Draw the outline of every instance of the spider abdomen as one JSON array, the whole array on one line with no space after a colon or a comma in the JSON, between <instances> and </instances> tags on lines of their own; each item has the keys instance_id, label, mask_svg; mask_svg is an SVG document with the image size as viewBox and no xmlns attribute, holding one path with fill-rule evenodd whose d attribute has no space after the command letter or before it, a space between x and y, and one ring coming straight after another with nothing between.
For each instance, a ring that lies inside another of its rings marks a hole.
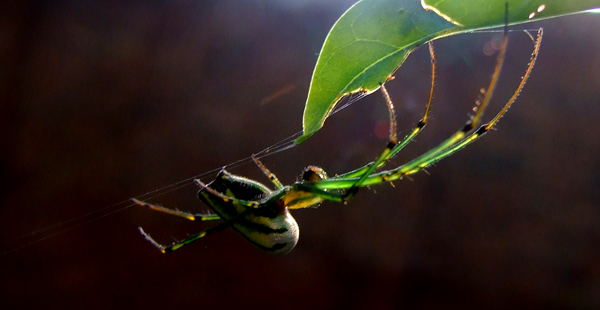
<instances>
[{"instance_id":1,"label":"spider abdomen","mask_svg":"<svg viewBox=\"0 0 600 310\"><path fill-rule=\"evenodd\" d=\"M231 200L227 201L215 196L204 190L199 191L198 197L225 221L232 221L231 226L253 244L264 251L275 254L282 254L290 252L298 242L299 234L298 225L277 194L273 194L267 187L258 182L251 182L244 178L232 175L223 170L212 183L206 185L211 189L232 198L256 202L261 201L265 195L273 198L264 202L260 208L256 208L242 205Z\"/></svg>"},{"instance_id":2,"label":"spider abdomen","mask_svg":"<svg viewBox=\"0 0 600 310\"><path fill-rule=\"evenodd\" d=\"M279 214L273 218L253 214L252 210L245 214L231 226L247 239L247 240L259 248L273 254L284 254L289 252L294 248L298 241L299 237L299 228L297 223L286 208Z\"/></svg>"}]
</instances>

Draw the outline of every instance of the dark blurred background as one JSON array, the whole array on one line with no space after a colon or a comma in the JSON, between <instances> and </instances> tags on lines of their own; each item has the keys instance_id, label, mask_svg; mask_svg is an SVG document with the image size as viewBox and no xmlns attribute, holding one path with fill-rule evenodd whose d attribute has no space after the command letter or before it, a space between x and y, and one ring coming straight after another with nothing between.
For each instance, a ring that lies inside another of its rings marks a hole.
<instances>
[{"instance_id":1,"label":"dark blurred background","mask_svg":"<svg viewBox=\"0 0 600 310\"><path fill-rule=\"evenodd\" d=\"M329 27L355 0L79 1L3 1L0 6L0 251L7 251L76 226L71 230L0 256L0 309L79 309L144 308L191 309L243 308L412 309L500 308L591 309L600 305L600 108L600 15L576 15L511 28L546 28L539 59L525 90L495 130L467 148L411 178L361 191L348 205L325 202L318 208L293 211L302 231L299 245L287 256L271 256L256 249L231 229L164 256L135 230L140 226L165 244L208 227L213 223L196 223L134 206L97 219L102 214L128 206L125 200L245 158L301 130L301 116L314 64ZM431 120L425 131L389 164L397 166L436 145L464 124L481 87L486 87L496 61L489 47L501 37L498 32L459 35L436 41L438 80ZM292 183L305 165L320 165L331 174L346 172L374 159L386 144L387 110L378 92L330 118L321 132L297 147L264 159L264 163L286 184ZM410 130L422 116L429 89L430 70L428 50L420 49L411 56L388 85L396 104L401 136ZM534 45L523 32L512 32L504 72L488 118L510 97L525 69ZM197 187L186 181L186 186L149 201L194 212L208 210L196 198ZM230 171L269 183L257 168L249 162ZM57 227L30 236L35 231L63 223Z\"/></svg>"}]
</instances>

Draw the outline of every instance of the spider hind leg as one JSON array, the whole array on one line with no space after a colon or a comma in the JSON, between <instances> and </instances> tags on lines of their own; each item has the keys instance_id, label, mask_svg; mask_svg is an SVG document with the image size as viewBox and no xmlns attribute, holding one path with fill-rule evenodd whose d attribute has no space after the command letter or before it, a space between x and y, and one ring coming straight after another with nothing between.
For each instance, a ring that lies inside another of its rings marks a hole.
<instances>
[{"instance_id":1,"label":"spider hind leg","mask_svg":"<svg viewBox=\"0 0 600 310\"><path fill-rule=\"evenodd\" d=\"M168 246L162 245L156 241L140 227L138 229L145 239L158 249L164 254L168 254L182 247L199 239L220 231L232 225L234 220L229 220L231 221L226 221L215 226L207 229L203 231L192 235L180 241L174 243Z\"/></svg>"}]
</instances>

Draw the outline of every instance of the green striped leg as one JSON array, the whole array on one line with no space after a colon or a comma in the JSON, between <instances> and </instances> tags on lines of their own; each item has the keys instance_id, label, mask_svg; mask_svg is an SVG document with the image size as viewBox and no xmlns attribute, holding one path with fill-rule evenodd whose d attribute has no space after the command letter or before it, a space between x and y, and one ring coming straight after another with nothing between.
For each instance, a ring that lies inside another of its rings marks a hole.
<instances>
[{"instance_id":1,"label":"green striped leg","mask_svg":"<svg viewBox=\"0 0 600 310\"><path fill-rule=\"evenodd\" d=\"M379 158L378 161L372 162L358 169L338 176L335 178L353 178L365 175L369 175L376 169L383 167L387 162L391 158L406 146L412 139L416 137L425 126L427 122L434 92L436 77L436 63L434 50L432 41L428 43L431 61L431 85L429 98L424 115L415 128L397 144L394 143L397 140L396 135L396 126L394 110L392 101L386 88L381 84L381 89L389 109L390 117L390 142ZM395 144L395 146L390 149L389 144Z\"/></svg>"},{"instance_id":2,"label":"green striped leg","mask_svg":"<svg viewBox=\"0 0 600 310\"><path fill-rule=\"evenodd\" d=\"M198 179L193 180L201 189L201 191L205 191L210 194L219 198L225 202L230 203L228 202L238 205L243 206L249 208L261 208L261 202L256 201L244 200L232 197L227 196L209 187Z\"/></svg>"},{"instance_id":3,"label":"green striped leg","mask_svg":"<svg viewBox=\"0 0 600 310\"><path fill-rule=\"evenodd\" d=\"M514 93L499 113L488 123L483 125L467 136L468 132L475 128L482 113L477 113L473 120L467 123L464 128L445 141L439 146L433 149L410 162L398 168L391 171L370 176L370 180L365 182L365 185L378 183L395 180L420 171L424 168L450 155L463 148L488 132L504 115L514 102L523 88L532 70L538 55L543 34L543 30L540 27L537 37L529 65L519 85ZM498 76L506 48L507 38L505 34L499 59L489 91L481 105L480 109L483 110L488 103L491 97L491 93L498 79Z\"/></svg>"},{"instance_id":4,"label":"green striped leg","mask_svg":"<svg viewBox=\"0 0 600 310\"><path fill-rule=\"evenodd\" d=\"M140 227L138 228L140 232L144 237L148 241L157 248L164 254L168 254L184 246L201 238L205 237L229 227L234 223L234 219L231 219L215 226L207 229L203 231L192 235L183 240L174 243L168 246L161 245L152 238Z\"/></svg>"},{"instance_id":5,"label":"green striped leg","mask_svg":"<svg viewBox=\"0 0 600 310\"><path fill-rule=\"evenodd\" d=\"M275 186L278 190L284 187L283 185L276 176L272 173L266 167L258 158L253 155L252 154L252 158L255 163L271 181Z\"/></svg>"},{"instance_id":6,"label":"green striped leg","mask_svg":"<svg viewBox=\"0 0 600 310\"><path fill-rule=\"evenodd\" d=\"M153 210L169 214L185 218L192 221L207 221L218 220L221 218L215 214L194 214L174 209L170 209L157 205L152 204L133 198L132 197L131 201L141 206L146 207Z\"/></svg>"},{"instance_id":7,"label":"green striped leg","mask_svg":"<svg viewBox=\"0 0 600 310\"><path fill-rule=\"evenodd\" d=\"M399 179L407 175L410 175L418 172L430 165L456 152L471 143L491 129L509 109L518 96L530 74L532 70L538 55L543 33L543 29L539 28L538 34L530 62L526 71L518 87L512 96L499 113L488 123L483 125L473 132L469 134L477 125L485 108L491 98L491 94L497 82L501 67L504 59L507 42L506 32L505 34L494 74L487 93L476 114L463 128L441 144L406 164L389 171L384 171L368 176L362 184L362 186L367 186L374 185ZM314 193L327 199L340 201L335 195L331 196L326 190L351 188L355 183L357 179L340 179L332 178L317 183L312 186ZM314 189L320 189L315 192Z\"/></svg>"},{"instance_id":8,"label":"green striped leg","mask_svg":"<svg viewBox=\"0 0 600 310\"><path fill-rule=\"evenodd\" d=\"M140 227L138 228L143 237L163 253L169 253L183 246L196 240L216 232L223 230L231 225L231 221L226 221L214 227L205 230L199 233L192 235L185 239L168 246L161 245L152 238ZM194 214L177 210L165 208L164 207L144 202L134 198L131 201L141 206L157 211L181 217L185 218L192 221L205 221L220 220L219 216L215 214L208 214L204 215L200 214Z\"/></svg>"},{"instance_id":9,"label":"green striped leg","mask_svg":"<svg viewBox=\"0 0 600 310\"><path fill-rule=\"evenodd\" d=\"M359 187L363 187L363 183L375 170L384 166L390 158L396 154L408 144L426 125L431 105L435 86L435 76L436 63L433 45L430 41L428 44L431 58L431 63L432 73L430 94L425 113L423 117L414 129L398 143L397 140L396 117L393 103L385 86L381 84L381 90L389 110L390 134L388 144L377 160L368 164L363 167L345 174L340 175L335 178L351 178L360 177L344 194L340 196L342 203L350 200L357 192Z\"/></svg>"}]
</instances>

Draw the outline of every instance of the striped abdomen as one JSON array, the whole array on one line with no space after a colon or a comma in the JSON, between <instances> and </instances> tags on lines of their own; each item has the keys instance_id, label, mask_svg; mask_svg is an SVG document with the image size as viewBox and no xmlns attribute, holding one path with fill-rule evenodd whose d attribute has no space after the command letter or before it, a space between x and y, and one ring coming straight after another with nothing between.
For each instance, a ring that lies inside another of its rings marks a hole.
<instances>
[{"instance_id":1,"label":"striped abdomen","mask_svg":"<svg viewBox=\"0 0 600 310\"><path fill-rule=\"evenodd\" d=\"M277 192L273 192L261 183L241 177L235 176L223 171L208 185L208 187L228 197L243 200L260 202L267 196L269 200L262 202L260 206L256 208L244 206L232 200L227 201L204 190L198 192L198 197L225 221L233 220L232 227L258 248L274 254L282 254L290 252L298 242L299 234L299 229L295 220L291 215ZM283 193L284 189L279 191Z\"/></svg>"}]
</instances>

